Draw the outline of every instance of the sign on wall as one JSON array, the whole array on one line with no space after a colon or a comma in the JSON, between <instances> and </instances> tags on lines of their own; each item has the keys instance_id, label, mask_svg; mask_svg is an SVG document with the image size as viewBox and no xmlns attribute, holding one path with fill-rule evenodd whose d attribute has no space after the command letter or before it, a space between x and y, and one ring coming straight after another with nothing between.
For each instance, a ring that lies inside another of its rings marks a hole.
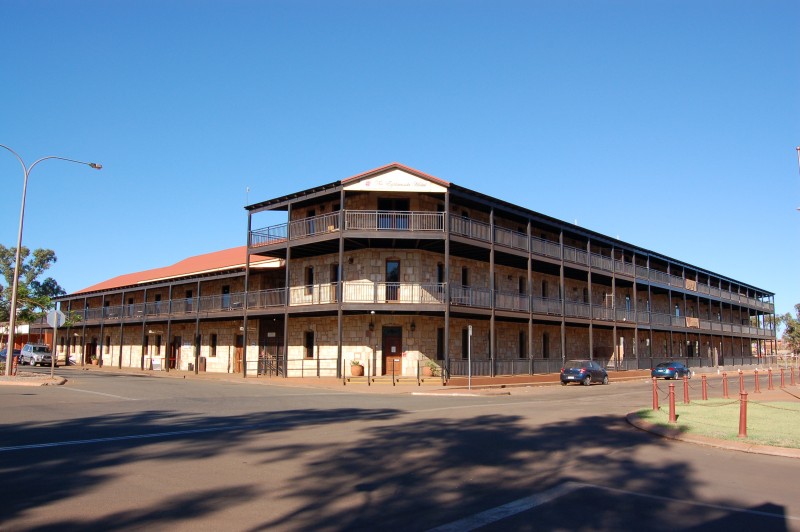
<instances>
[{"instance_id":1,"label":"sign on wall","mask_svg":"<svg viewBox=\"0 0 800 532\"><path fill-rule=\"evenodd\" d=\"M445 188L428 180L415 176L400 170L393 170L374 177L366 178L349 185L345 186L345 190L356 191L423 192L445 192Z\"/></svg>"}]
</instances>

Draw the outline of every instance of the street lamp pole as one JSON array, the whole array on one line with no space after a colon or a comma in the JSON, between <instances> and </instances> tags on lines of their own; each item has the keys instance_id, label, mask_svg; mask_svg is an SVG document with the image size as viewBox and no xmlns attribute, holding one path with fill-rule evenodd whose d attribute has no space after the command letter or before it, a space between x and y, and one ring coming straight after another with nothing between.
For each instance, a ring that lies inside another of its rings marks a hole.
<instances>
[{"instance_id":1,"label":"street lamp pole","mask_svg":"<svg viewBox=\"0 0 800 532\"><path fill-rule=\"evenodd\" d=\"M86 165L94 169L100 170L102 165L95 163L81 161L55 156L49 156L43 157L33 162L30 166L26 166L21 156L8 146L0 144L0 146L13 154L19 161L23 169L24 177L18 234L15 256L15 261L14 272L12 282L12 292L9 313L9 327L5 375L10 377L13 358L14 341L16 322L16 311L21 253L25 205L28 180L31 170L40 162L50 159L54 159Z\"/></svg>"},{"instance_id":2,"label":"street lamp pole","mask_svg":"<svg viewBox=\"0 0 800 532\"><path fill-rule=\"evenodd\" d=\"M796 149L798 160L798 169L800 173L800 147L799 145ZM797 210L800 211L800 207L798 207Z\"/></svg>"}]
</instances>

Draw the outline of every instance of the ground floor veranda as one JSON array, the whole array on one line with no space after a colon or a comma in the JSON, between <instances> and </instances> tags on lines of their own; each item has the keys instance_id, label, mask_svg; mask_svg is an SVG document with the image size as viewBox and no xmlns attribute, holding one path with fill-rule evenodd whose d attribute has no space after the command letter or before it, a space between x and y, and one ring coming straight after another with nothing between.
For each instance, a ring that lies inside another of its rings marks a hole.
<instances>
[{"instance_id":1,"label":"ground floor veranda","mask_svg":"<svg viewBox=\"0 0 800 532\"><path fill-rule=\"evenodd\" d=\"M664 330L553 321L504 320L487 316L450 316L447 335L443 315L365 313L344 315L340 323L337 315L291 315L285 323L283 314L248 318L246 328L244 319L218 319L71 327L57 330L56 352L61 363L147 369L240 373L250 376L262 374L292 377L338 377L349 375L351 364L358 363L368 375L414 376L430 368L439 375L508 375L557 372L565 358L592 358L618 369L647 369L662 359L684 358L692 366L717 366L729 360L747 360L775 354L775 338L754 338L714 334L710 331L684 330Z\"/></svg>"}]
</instances>

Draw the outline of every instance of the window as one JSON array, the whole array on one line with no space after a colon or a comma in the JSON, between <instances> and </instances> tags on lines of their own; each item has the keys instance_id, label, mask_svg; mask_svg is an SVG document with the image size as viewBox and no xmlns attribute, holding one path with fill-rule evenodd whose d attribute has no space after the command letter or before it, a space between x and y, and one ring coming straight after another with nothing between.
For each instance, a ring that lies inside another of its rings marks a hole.
<instances>
[{"instance_id":1,"label":"window","mask_svg":"<svg viewBox=\"0 0 800 532\"><path fill-rule=\"evenodd\" d=\"M462 359L467 359L469 354L469 333L467 327L462 330L462 347L461 351Z\"/></svg>"},{"instance_id":2,"label":"window","mask_svg":"<svg viewBox=\"0 0 800 532\"><path fill-rule=\"evenodd\" d=\"M519 343L518 352L519 358L527 358L527 349L526 336L524 331L520 331L518 335L518 339Z\"/></svg>"},{"instance_id":3,"label":"window","mask_svg":"<svg viewBox=\"0 0 800 532\"><path fill-rule=\"evenodd\" d=\"M437 283L442 284L445 282L445 275L444 264L442 263L437 263Z\"/></svg>"},{"instance_id":4,"label":"window","mask_svg":"<svg viewBox=\"0 0 800 532\"><path fill-rule=\"evenodd\" d=\"M436 354L437 360L444 360L444 328L439 327L441 328L437 328L437 335Z\"/></svg>"},{"instance_id":5,"label":"window","mask_svg":"<svg viewBox=\"0 0 800 532\"><path fill-rule=\"evenodd\" d=\"M214 333L210 335L210 343L209 356L211 357L215 357L217 356L217 352L218 338L216 333Z\"/></svg>"},{"instance_id":6,"label":"window","mask_svg":"<svg viewBox=\"0 0 800 532\"><path fill-rule=\"evenodd\" d=\"M461 284L466 287L470 286L469 281L469 269L466 267L462 267L461 272Z\"/></svg>"},{"instance_id":7,"label":"window","mask_svg":"<svg viewBox=\"0 0 800 532\"><path fill-rule=\"evenodd\" d=\"M525 295L527 290L527 283L525 278L521 276L518 279L518 291L519 295Z\"/></svg>"},{"instance_id":8,"label":"window","mask_svg":"<svg viewBox=\"0 0 800 532\"><path fill-rule=\"evenodd\" d=\"M589 291L587 287L583 288L583 302L584 304L588 304L589 302Z\"/></svg>"},{"instance_id":9,"label":"window","mask_svg":"<svg viewBox=\"0 0 800 532\"><path fill-rule=\"evenodd\" d=\"M110 353L111 339L111 337L110 336L106 336L105 345L105 352L106 354Z\"/></svg>"},{"instance_id":10,"label":"window","mask_svg":"<svg viewBox=\"0 0 800 532\"><path fill-rule=\"evenodd\" d=\"M314 358L314 331L306 331L305 334L304 348L305 352L305 358L309 359Z\"/></svg>"},{"instance_id":11,"label":"window","mask_svg":"<svg viewBox=\"0 0 800 532\"><path fill-rule=\"evenodd\" d=\"M161 352L162 336L160 335L156 335L155 355L160 357Z\"/></svg>"},{"instance_id":12,"label":"window","mask_svg":"<svg viewBox=\"0 0 800 532\"><path fill-rule=\"evenodd\" d=\"M186 306L186 312L191 312L192 310L193 298L193 294L192 290L186 290L185 292Z\"/></svg>"},{"instance_id":13,"label":"window","mask_svg":"<svg viewBox=\"0 0 800 532\"><path fill-rule=\"evenodd\" d=\"M548 282L544 279L541 283L541 297L543 298L547 298L548 296Z\"/></svg>"}]
</instances>

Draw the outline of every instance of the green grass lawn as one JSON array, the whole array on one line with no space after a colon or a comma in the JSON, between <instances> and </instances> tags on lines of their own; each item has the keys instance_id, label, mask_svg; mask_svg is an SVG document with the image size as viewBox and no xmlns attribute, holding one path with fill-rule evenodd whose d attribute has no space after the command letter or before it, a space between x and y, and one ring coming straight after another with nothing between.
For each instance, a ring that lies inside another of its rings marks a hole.
<instances>
[{"instance_id":1,"label":"green grass lawn","mask_svg":"<svg viewBox=\"0 0 800 532\"><path fill-rule=\"evenodd\" d=\"M705 401L695 401L689 404L676 403L677 424L669 424L669 405L662 405L658 412L651 409L638 411L639 416L652 423L670 427L676 427L688 433L726 440L738 441L755 444L794 448L800 448L800 403L748 401L747 412L747 438L738 438L740 405L738 400L722 399L712 399Z\"/></svg>"}]
</instances>

